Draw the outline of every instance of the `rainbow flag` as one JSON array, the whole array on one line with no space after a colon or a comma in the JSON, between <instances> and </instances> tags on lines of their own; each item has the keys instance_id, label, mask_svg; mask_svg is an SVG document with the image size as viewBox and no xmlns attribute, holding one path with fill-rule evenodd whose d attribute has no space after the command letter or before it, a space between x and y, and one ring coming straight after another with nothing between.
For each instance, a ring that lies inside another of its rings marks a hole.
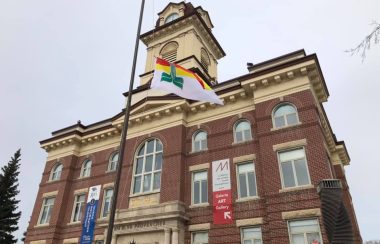
<instances>
[{"instance_id":1,"label":"rainbow flag","mask_svg":"<svg viewBox=\"0 0 380 244\"><path fill-rule=\"evenodd\" d=\"M219 98L207 83L200 78L197 74L178 65L156 57L156 59L154 74L151 85L151 88L165 91L171 93L173 93L181 97L193 100L208 102L223 105L223 101Z\"/></svg>"}]
</instances>

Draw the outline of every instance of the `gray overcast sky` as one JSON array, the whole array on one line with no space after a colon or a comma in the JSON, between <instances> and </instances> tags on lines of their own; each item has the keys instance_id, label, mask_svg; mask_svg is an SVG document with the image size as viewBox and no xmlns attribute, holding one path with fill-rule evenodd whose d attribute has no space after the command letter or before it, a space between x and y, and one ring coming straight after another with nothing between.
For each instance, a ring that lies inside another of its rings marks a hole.
<instances>
[{"instance_id":1,"label":"gray overcast sky","mask_svg":"<svg viewBox=\"0 0 380 244\"><path fill-rule=\"evenodd\" d=\"M39 146L39 141L48 138L52 131L74 124L79 118L85 124L93 123L110 117L121 111L124 100L122 94L128 87L140 1L122 0L103 1L99 0L33 0L0 0L0 166L5 165L18 148L22 147L22 162L20 180L20 208L23 212L17 236L21 237L29 221L47 155ZM374 20L380 21L380 1L332 0L309 1L299 0L264 1L252 0L220 0L216 1L194 0L193 5L200 5L209 12L215 28L213 32L228 55L219 62L219 82L247 73L246 61L256 63L303 48L308 54L317 53L330 94L329 100L325 105L332 127L338 139L345 141L351 158L351 165L345 168L363 240L380 239L380 214L379 207L380 197L378 144L380 115L378 107L380 45L372 47L363 63L359 56L350 56L343 51L355 46L372 30L370 23ZM158 13L170 1L158 0L147 0L143 24L143 32L152 29ZM143 73L145 61L145 46L140 42L140 47L137 74Z\"/></svg>"}]
</instances>

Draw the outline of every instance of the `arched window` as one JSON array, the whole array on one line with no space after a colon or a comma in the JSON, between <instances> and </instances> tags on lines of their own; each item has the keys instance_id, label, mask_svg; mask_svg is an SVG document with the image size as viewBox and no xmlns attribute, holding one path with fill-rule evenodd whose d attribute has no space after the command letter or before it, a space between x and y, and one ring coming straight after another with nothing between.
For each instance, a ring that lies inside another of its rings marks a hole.
<instances>
[{"instance_id":1,"label":"arched window","mask_svg":"<svg viewBox=\"0 0 380 244\"><path fill-rule=\"evenodd\" d=\"M80 177L82 178L85 177L89 177L91 175L91 171L92 161L88 159L84 161L82 165Z\"/></svg>"},{"instance_id":2,"label":"arched window","mask_svg":"<svg viewBox=\"0 0 380 244\"><path fill-rule=\"evenodd\" d=\"M64 166L60 163L57 163L54 167L51 172L50 179L51 181L58 180L60 179L63 167Z\"/></svg>"},{"instance_id":3,"label":"arched window","mask_svg":"<svg viewBox=\"0 0 380 244\"><path fill-rule=\"evenodd\" d=\"M234 131L234 139L236 143L241 142L247 141L252 139L251 126L249 122L245 120L241 120L236 123L235 122Z\"/></svg>"},{"instance_id":4,"label":"arched window","mask_svg":"<svg viewBox=\"0 0 380 244\"><path fill-rule=\"evenodd\" d=\"M203 131L197 131L193 136L192 151L195 152L205 150L207 149L207 133Z\"/></svg>"},{"instance_id":5,"label":"arched window","mask_svg":"<svg viewBox=\"0 0 380 244\"><path fill-rule=\"evenodd\" d=\"M299 123L298 116L296 108L292 105L287 103L280 105L276 107L273 113L273 123L275 128L285 127Z\"/></svg>"},{"instance_id":6,"label":"arched window","mask_svg":"<svg viewBox=\"0 0 380 244\"><path fill-rule=\"evenodd\" d=\"M201 62L205 69L208 70L210 64L210 60L209 56L207 52L203 47L201 50Z\"/></svg>"},{"instance_id":7,"label":"arched window","mask_svg":"<svg viewBox=\"0 0 380 244\"><path fill-rule=\"evenodd\" d=\"M114 152L109 159L108 168L107 166L107 171L115 171L117 169L117 165L119 156L119 152Z\"/></svg>"},{"instance_id":8,"label":"arched window","mask_svg":"<svg viewBox=\"0 0 380 244\"><path fill-rule=\"evenodd\" d=\"M135 157L134 169L133 190L133 194L145 193L150 192L159 191L161 182L161 172L163 160L163 147L161 142L157 139L151 139L144 142L139 148Z\"/></svg>"},{"instance_id":9,"label":"arched window","mask_svg":"<svg viewBox=\"0 0 380 244\"><path fill-rule=\"evenodd\" d=\"M161 49L160 54L162 58L169 62L175 62L177 59L177 55L178 43L176 42L169 42Z\"/></svg>"},{"instance_id":10,"label":"arched window","mask_svg":"<svg viewBox=\"0 0 380 244\"><path fill-rule=\"evenodd\" d=\"M171 14L166 18L164 24L165 22L165 24L170 22L178 18L179 17L178 13L173 13Z\"/></svg>"}]
</instances>

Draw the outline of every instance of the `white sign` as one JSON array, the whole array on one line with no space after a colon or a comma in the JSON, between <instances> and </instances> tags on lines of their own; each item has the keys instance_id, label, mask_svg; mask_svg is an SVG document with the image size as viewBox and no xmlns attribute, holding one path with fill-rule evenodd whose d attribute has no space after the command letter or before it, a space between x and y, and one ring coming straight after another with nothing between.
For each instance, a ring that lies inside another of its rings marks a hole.
<instances>
[{"instance_id":1,"label":"white sign","mask_svg":"<svg viewBox=\"0 0 380 244\"><path fill-rule=\"evenodd\" d=\"M91 202L92 200L97 201L95 200L99 200L100 196L101 185L96 185L98 186L93 186L89 188L89 192L87 200L87 203Z\"/></svg>"},{"instance_id":2,"label":"white sign","mask_svg":"<svg viewBox=\"0 0 380 244\"><path fill-rule=\"evenodd\" d=\"M229 190L231 189L230 170L230 163L229 159L222 159L224 160L214 161L212 163L212 167L213 187L213 192L225 190Z\"/></svg>"}]
</instances>

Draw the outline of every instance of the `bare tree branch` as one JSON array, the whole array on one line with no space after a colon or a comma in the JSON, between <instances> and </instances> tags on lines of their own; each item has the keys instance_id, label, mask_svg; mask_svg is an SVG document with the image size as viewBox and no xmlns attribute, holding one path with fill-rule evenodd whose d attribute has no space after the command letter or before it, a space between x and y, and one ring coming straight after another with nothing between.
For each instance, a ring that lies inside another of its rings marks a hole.
<instances>
[{"instance_id":1,"label":"bare tree branch","mask_svg":"<svg viewBox=\"0 0 380 244\"><path fill-rule=\"evenodd\" d=\"M366 51L370 49L372 40L374 44L378 44L380 40L380 24L375 21L374 21L370 24L374 26L374 28L372 32L364 38L365 39L354 48L346 50L344 51L349 53L352 55L360 53L361 58L362 56L362 60L363 62L366 56Z\"/></svg>"}]
</instances>

